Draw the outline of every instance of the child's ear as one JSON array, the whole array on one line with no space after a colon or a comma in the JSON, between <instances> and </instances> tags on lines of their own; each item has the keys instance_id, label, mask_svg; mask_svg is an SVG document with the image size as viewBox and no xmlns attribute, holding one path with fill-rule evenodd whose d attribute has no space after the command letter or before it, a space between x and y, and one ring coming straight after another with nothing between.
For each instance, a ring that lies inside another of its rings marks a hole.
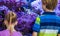
<instances>
[{"instance_id":1,"label":"child's ear","mask_svg":"<svg viewBox=\"0 0 60 36\"><path fill-rule=\"evenodd\" d=\"M8 24L7 20L4 20L4 23L5 25Z\"/></svg>"},{"instance_id":2,"label":"child's ear","mask_svg":"<svg viewBox=\"0 0 60 36\"><path fill-rule=\"evenodd\" d=\"M42 4L47 5L47 2L46 1L42 1Z\"/></svg>"},{"instance_id":3,"label":"child's ear","mask_svg":"<svg viewBox=\"0 0 60 36\"><path fill-rule=\"evenodd\" d=\"M16 26L18 22L16 20L15 24Z\"/></svg>"}]
</instances>

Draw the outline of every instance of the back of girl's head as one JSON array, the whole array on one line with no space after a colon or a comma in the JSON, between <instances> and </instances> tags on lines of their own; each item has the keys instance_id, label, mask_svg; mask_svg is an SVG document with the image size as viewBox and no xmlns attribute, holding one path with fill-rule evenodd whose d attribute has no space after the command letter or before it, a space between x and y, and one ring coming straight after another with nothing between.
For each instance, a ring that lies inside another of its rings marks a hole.
<instances>
[{"instance_id":1,"label":"back of girl's head","mask_svg":"<svg viewBox=\"0 0 60 36\"><path fill-rule=\"evenodd\" d=\"M16 14L14 12L10 12L5 16L5 20L9 23L15 23L17 21Z\"/></svg>"}]
</instances>

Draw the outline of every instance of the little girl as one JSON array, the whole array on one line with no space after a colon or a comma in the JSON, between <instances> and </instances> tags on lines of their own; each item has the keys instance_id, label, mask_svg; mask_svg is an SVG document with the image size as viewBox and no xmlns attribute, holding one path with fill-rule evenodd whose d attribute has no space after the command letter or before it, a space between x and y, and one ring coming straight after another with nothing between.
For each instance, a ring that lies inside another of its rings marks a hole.
<instances>
[{"instance_id":1,"label":"little girl","mask_svg":"<svg viewBox=\"0 0 60 36\"><path fill-rule=\"evenodd\" d=\"M22 36L22 34L14 29L15 25L17 25L17 21L16 14L13 12L9 12L5 17L5 18L4 22L7 28L7 29L0 32L0 36Z\"/></svg>"}]
</instances>

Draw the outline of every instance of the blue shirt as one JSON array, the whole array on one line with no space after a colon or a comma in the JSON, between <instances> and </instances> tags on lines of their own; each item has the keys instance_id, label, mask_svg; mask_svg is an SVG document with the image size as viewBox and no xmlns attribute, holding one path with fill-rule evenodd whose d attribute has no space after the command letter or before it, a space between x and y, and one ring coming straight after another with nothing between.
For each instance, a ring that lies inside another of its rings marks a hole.
<instances>
[{"instance_id":1,"label":"blue shirt","mask_svg":"<svg viewBox=\"0 0 60 36\"><path fill-rule=\"evenodd\" d=\"M36 21L33 27L33 31L40 33L39 34L39 36L42 36L44 33L44 36L57 36L57 34L60 34L60 17L58 16L56 16L55 12L44 12L42 15L36 18Z\"/></svg>"}]
</instances>

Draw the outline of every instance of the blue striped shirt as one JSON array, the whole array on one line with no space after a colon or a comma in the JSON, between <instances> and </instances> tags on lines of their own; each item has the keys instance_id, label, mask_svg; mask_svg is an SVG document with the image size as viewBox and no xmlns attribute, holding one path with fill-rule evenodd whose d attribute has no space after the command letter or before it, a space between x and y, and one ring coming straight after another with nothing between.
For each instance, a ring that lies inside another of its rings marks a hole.
<instances>
[{"instance_id":1,"label":"blue striped shirt","mask_svg":"<svg viewBox=\"0 0 60 36\"><path fill-rule=\"evenodd\" d=\"M33 27L33 31L40 33L39 36L42 36L42 33L44 33L44 36L49 36L50 35L51 36L55 36L59 33L60 35L60 17L58 16L56 16L55 12L44 12L41 16L36 18L36 21ZM47 32L47 35L46 34ZM48 34L48 33L49 33L50 34Z\"/></svg>"}]
</instances>

